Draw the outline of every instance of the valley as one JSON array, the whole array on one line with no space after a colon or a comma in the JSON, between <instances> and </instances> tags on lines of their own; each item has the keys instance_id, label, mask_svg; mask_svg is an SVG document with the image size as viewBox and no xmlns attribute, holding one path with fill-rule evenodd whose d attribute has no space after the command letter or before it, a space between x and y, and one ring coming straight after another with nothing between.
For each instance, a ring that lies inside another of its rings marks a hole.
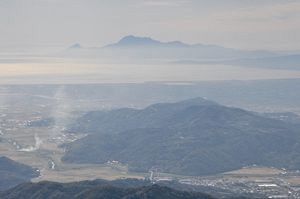
<instances>
[{"instance_id":1,"label":"valley","mask_svg":"<svg viewBox=\"0 0 300 199\"><path fill-rule=\"evenodd\" d=\"M47 181L66 182L100 179L113 180L123 178L147 179L155 183L168 183L175 181L192 189L199 190L209 193L225 193L229 195L235 193L242 194L275 195L288 196L294 198L299 197L300 177L299 172L295 170L291 171L280 168L276 169L250 165L241 170L213 175L193 176L165 173L157 169L141 172L136 172L129 169L128 165L120 163L117 159L99 164L89 163L80 164L61 161L66 153L66 146L86 138L90 132L80 131L69 131L69 127L79 118L94 110L110 110L125 107L129 107L141 109L153 103L168 101L180 101L180 91L173 93L167 92L164 96L156 94L166 92L164 87L155 85L156 89L151 86L153 93L151 98L148 93L143 100L137 100L133 96L122 96L122 92L118 95L119 90L104 97L99 97L84 98L86 92L92 92L85 89L79 89L75 92L73 86L56 86L52 85L36 86L1 86L0 111L0 155L40 170L40 176L32 179L33 182ZM293 105L290 107L286 106L269 106L276 112L294 110ZM195 97L204 90L199 88L198 93L194 89L185 88L185 92ZM90 89L96 89L100 92L105 91L105 86L89 85ZM138 85L127 85L126 89L134 91ZM281 114L273 114L269 117L280 118ZM245 103L245 108L254 107L254 104L250 105ZM227 102L224 94L220 101ZM149 91L149 87L145 85L142 89ZM293 116L290 121L298 121ZM257 103L255 110L259 109L259 103ZM289 99L297 100L298 96ZM177 88L182 89L181 84Z\"/></svg>"}]
</instances>

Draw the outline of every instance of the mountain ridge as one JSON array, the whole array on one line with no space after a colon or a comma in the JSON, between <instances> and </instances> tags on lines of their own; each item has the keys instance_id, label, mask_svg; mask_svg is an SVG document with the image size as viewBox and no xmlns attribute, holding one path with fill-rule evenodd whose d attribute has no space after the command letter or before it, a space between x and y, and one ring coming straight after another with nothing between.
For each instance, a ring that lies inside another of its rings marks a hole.
<instances>
[{"instance_id":1,"label":"mountain ridge","mask_svg":"<svg viewBox=\"0 0 300 199\"><path fill-rule=\"evenodd\" d=\"M66 198L78 198L94 199L98 198L107 199L136 199L141 198L156 199L160 198L169 199L212 199L214 198L204 193L183 191L173 189L165 186L157 185L151 185L150 183L142 182L138 182L130 180L124 180L112 182L95 180L96 181L87 181L68 183L45 182L33 183L28 183L19 185L7 191L0 193L0 197L3 199L20 198L28 199L51 198L61 199Z\"/></svg>"},{"instance_id":2,"label":"mountain ridge","mask_svg":"<svg viewBox=\"0 0 300 199\"><path fill-rule=\"evenodd\" d=\"M23 183L29 181L33 178L39 176L39 172L32 168L26 165L19 163L8 158L3 156L4 157L0 157L0 190L4 190L12 187L20 183Z\"/></svg>"},{"instance_id":3,"label":"mountain ridge","mask_svg":"<svg viewBox=\"0 0 300 199\"><path fill-rule=\"evenodd\" d=\"M85 48L81 47L69 48L70 54L72 51L74 56L102 56L106 58L112 58L117 56L118 59L125 58L133 61L141 59L152 60L154 59L159 60L159 59L166 60L170 59L175 61L179 59L187 60L191 59L200 60L226 60L243 58L247 58L266 57L275 56L278 54L270 51L254 50L253 51L247 50L243 50L225 47L216 45L199 44L188 44L184 42L180 41L170 41L164 42L154 39L150 37L143 37L131 35L123 37L115 43L109 44L101 47Z\"/></svg>"},{"instance_id":4,"label":"mountain ridge","mask_svg":"<svg viewBox=\"0 0 300 199\"><path fill-rule=\"evenodd\" d=\"M140 37L132 35L129 35L122 38L116 43L110 44L103 47L130 47L147 46L155 46L164 47L162 46L171 47L183 47L200 46L200 44L191 45L180 41L161 42L161 41L153 39L150 37Z\"/></svg>"},{"instance_id":5,"label":"mountain ridge","mask_svg":"<svg viewBox=\"0 0 300 199\"><path fill-rule=\"evenodd\" d=\"M152 167L159 168L162 172L186 175L207 175L221 173L251 165L271 166L290 169L299 169L300 159L296 157L300 152L296 150L300 136L298 132L299 125L271 118L264 117L256 113L237 108L223 106L210 101L200 98L181 102L156 104L149 106L144 109L121 109L109 111L96 111L88 113L78 120L73 128L75 132L90 133L87 137L67 145L66 154L63 158L64 161L78 163L98 163L102 164L114 160L129 166L129 171L140 172L148 172Z\"/></svg>"}]
</instances>

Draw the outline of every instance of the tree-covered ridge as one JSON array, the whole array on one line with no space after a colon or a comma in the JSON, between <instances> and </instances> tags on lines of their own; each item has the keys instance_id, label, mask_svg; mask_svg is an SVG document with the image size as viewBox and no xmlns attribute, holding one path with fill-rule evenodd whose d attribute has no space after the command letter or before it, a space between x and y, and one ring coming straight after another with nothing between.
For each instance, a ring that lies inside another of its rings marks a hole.
<instances>
[{"instance_id":1,"label":"tree-covered ridge","mask_svg":"<svg viewBox=\"0 0 300 199\"><path fill-rule=\"evenodd\" d=\"M0 157L0 190L4 190L12 187L18 184L23 183L28 181L32 178L39 176L39 172L38 172L34 169L26 165L22 164L19 163L5 157Z\"/></svg>"},{"instance_id":2,"label":"tree-covered ridge","mask_svg":"<svg viewBox=\"0 0 300 199\"><path fill-rule=\"evenodd\" d=\"M91 112L80 118L72 128L73 130L88 133L88 136L67 146L67 153L63 160L80 163L104 163L115 160L128 165L130 170L146 172L155 167L164 172L187 175L206 175L224 172L255 164L265 166L272 166L280 168L299 169L300 162L299 133L299 124L282 121L237 108L223 106L201 98L197 98L174 103L155 104L143 109L123 109L108 111L97 111Z\"/></svg>"}]
</instances>

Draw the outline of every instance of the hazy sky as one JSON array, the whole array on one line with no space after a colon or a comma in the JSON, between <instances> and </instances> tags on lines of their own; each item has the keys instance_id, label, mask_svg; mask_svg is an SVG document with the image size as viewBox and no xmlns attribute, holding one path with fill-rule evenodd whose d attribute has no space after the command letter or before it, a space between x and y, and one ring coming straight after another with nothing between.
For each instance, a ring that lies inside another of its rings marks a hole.
<instances>
[{"instance_id":1,"label":"hazy sky","mask_svg":"<svg viewBox=\"0 0 300 199\"><path fill-rule=\"evenodd\" d=\"M20 49L33 46L37 47L68 46L76 42L80 43L85 46L101 46L113 42L126 35L149 36L163 41L180 40L189 43L204 43L217 44L230 47L252 49L291 50L300 50L300 0L0 0L0 51L3 52L7 49Z\"/></svg>"}]
</instances>

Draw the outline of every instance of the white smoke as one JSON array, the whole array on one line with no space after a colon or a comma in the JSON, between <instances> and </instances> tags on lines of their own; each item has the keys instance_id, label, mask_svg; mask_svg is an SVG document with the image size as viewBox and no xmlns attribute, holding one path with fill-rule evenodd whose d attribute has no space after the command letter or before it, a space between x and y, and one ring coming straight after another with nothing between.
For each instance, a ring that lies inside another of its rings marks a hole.
<instances>
[{"instance_id":1,"label":"white smoke","mask_svg":"<svg viewBox=\"0 0 300 199\"><path fill-rule=\"evenodd\" d=\"M19 151L26 152L31 152L35 151L39 149L43 142L42 139L39 138L37 134L35 134L34 137L35 141L35 145L33 146L28 146L30 147L20 149Z\"/></svg>"},{"instance_id":2,"label":"white smoke","mask_svg":"<svg viewBox=\"0 0 300 199\"><path fill-rule=\"evenodd\" d=\"M54 119L55 123L52 130L52 134L51 137L53 138L58 137L62 135L62 131L64 131L72 121L72 114L71 114L73 110L72 105L72 99L71 101L65 91L65 86L60 86L57 90L54 96L55 101L56 100L54 105L52 109L51 116Z\"/></svg>"},{"instance_id":3,"label":"white smoke","mask_svg":"<svg viewBox=\"0 0 300 199\"><path fill-rule=\"evenodd\" d=\"M35 148L38 149L39 149L43 142L42 139L39 138L37 134L36 133L34 137L35 139Z\"/></svg>"}]
</instances>

